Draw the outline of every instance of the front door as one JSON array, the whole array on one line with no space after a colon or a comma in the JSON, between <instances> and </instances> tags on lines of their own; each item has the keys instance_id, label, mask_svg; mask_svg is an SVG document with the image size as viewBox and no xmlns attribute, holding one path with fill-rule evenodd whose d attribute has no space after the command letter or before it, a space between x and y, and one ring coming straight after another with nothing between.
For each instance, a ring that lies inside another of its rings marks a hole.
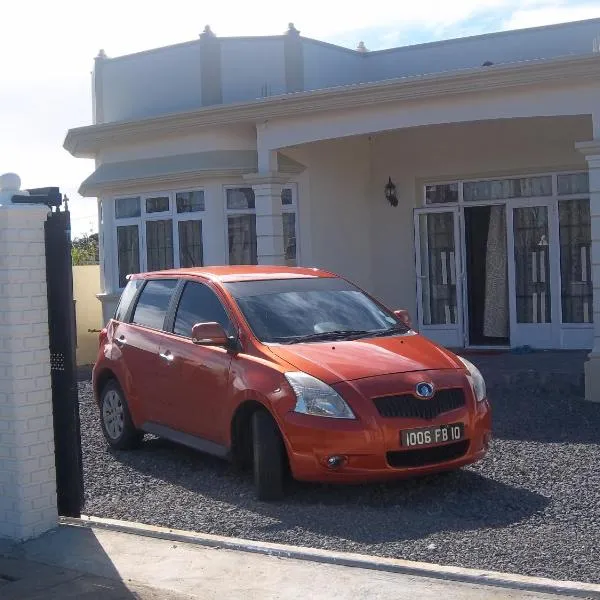
<instances>
[{"instance_id":1,"label":"front door","mask_svg":"<svg viewBox=\"0 0 600 600\"><path fill-rule=\"evenodd\" d=\"M528 346L539 348L550 348L558 346L560 316L556 292L559 287L558 273L559 249L558 240L552 239L553 232L558 231L558 225L553 222L558 218L553 203L535 202L524 204L523 200L508 202L508 220L509 257L508 266L510 286L511 347Z\"/></svg>"},{"instance_id":2,"label":"front door","mask_svg":"<svg viewBox=\"0 0 600 600\"><path fill-rule=\"evenodd\" d=\"M459 241L459 208L449 209L425 209L415 213L415 221L418 324L420 332L446 347L461 347L465 345L463 307L464 276Z\"/></svg>"}]
</instances>

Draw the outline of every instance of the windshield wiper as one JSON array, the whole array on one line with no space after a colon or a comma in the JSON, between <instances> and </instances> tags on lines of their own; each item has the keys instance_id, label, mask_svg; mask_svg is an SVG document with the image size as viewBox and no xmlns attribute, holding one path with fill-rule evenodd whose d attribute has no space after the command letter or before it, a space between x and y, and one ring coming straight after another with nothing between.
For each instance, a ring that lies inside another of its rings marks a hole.
<instances>
[{"instance_id":1,"label":"windshield wiper","mask_svg":"<svg viewBox=\"0 0 600 600\"><path fill-rule=\"evenodd\" d=\"M316 341L324 341L339 340L365 336L370 334L370 332L363 330L336 330L332 331L329 331L304 335L287 337L275 338L273 341L280 343L285 343L289 344Z\"/></svg>"},{"instance_id":2,"label":"windshield wiper","mask_svg":"<svg viewBox=\"0 0 600 600\"><path fill-rule=\"evenodd\" d=\"M381 331L372 332L370 335L373 337L381 337L389 335L401 334L406 333L410 330L408 327L402 324L398 324L393 326L388 329Z\"/></svg>"}]
</instances>

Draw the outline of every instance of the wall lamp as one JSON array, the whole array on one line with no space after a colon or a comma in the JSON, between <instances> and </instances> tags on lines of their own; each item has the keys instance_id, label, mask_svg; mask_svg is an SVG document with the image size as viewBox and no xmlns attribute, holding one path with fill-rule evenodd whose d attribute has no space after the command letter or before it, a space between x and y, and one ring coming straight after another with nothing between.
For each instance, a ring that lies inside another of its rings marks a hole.
<instances>
[{"instance_id":1,"label":"wall lamp","mask_svg":"<svg viewBox=\"0 0 600 600\"><path fill-rule=\"evenodd\" d=\"M396 193L396 185L392 181L390 176L384 189L386 198L390 204L390 205L394 207L398 206L398 199Z\"/></svg>"}]
</instances>

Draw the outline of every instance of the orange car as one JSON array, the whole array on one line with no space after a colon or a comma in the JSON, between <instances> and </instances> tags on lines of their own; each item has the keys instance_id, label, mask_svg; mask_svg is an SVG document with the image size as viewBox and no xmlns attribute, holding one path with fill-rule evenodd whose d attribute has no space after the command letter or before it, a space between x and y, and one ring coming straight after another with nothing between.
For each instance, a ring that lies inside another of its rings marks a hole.
<instances>
[{"instance_id":1,"label":"orange car","mask_svg":"<svg viewBox=\"0 0 600 600\"><path fill-rule=\"evenodd\" d=\"M491 436L491 415L484 381L476 366L412 331L405 311L392 312L346 279L318 269L257 266L238 266L171 270L130 276L115 314L101 333L98 358L93 371L93 383L105 437L112 448L124 449L136 446L145 431L252 467L259 499L281 498L287 471L298 480L351 483L398 478L457 468L483 458Z\"/></svg>"}]
</instances>

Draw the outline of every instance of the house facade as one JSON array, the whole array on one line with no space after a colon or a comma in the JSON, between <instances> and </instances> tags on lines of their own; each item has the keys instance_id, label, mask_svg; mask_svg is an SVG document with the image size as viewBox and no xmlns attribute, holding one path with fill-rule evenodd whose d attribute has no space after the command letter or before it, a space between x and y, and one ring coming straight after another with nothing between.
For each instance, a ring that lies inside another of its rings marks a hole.
<instances>
[{"instance_id":1,"label":"house facade","mask_svg":"<svg viewBox=\"0 0 600 600\"><path fill-rule=\"evenodd\" d=\"M103 316L111 315L128 273L182 266L221 264L283 264L321 267L345 275L395 308L408 308L418 330L448 347L515 347L593 349L585 370L590 390L595 385L593 364L600 349L600 19L369 52L362 44L354 51L301 36L292 24L284 36L219 38L207 27L198 40L118 58L97 57L93 75L94 125L69 130L64 146L75 156L96 159L96 170L81 184L81 195L98 198L100 230Z\"/></svg>"}]
</instances>

